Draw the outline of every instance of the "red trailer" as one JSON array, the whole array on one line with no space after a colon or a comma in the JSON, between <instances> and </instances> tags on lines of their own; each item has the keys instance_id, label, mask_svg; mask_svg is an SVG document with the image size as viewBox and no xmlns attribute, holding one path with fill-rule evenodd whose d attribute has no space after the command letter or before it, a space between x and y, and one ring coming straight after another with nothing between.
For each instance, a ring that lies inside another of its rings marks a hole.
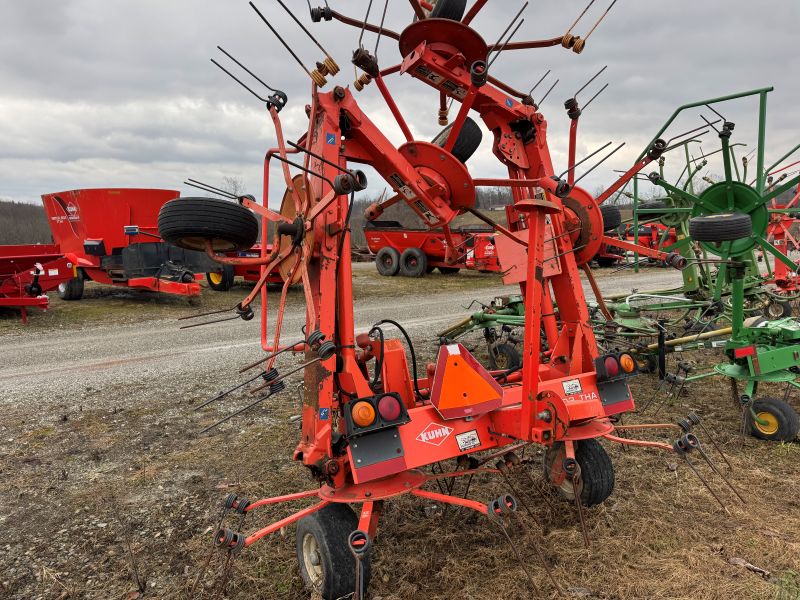
<instances>
[{"instance_id":1,"label":"red trailer","mask_svg":"<svg viewBox=\"0 0 800 600\"><path fill-rule=\"evenodd\" d=\"M75 263L77 276L59 288L59 296L65 300L77 300L82 297L85 279L100 283L189 296L199 296L200 288L196 274L216 271L220 268L203 253L184 250L165 243L158 234L157 219L160 208L167 202L179 196L178 190L104 188L76 190L42 195L52 232L61 252Z\"/></svg>"},{"instance_id":2,"label":"red trailer","mask_svg":"<svg viewBox=\"0 0 800 600\"><path fill-rule=\"evenodd\" d=\"M447 242L444 232L440 229L428 230L420 230L405 228L397 221L368 221L364 228L365 237L370 251L376 255L376 266L379 273L386 276L402 275L413 277L421 277L437 268L441 273L447 275L457 273L463 268L487 272L500 272L493 228L481 226L468 226L451 230L452 239L459 257L455 263L450 264L445 261Z\"/></svg>"},{"instance_id":3,"label":"red trailer","mask_svg":"<svg viewBox=\"0 0 800 600\"><path fill-rule=\"evenodd\" d=\"M67 285L76 275L76 269L72 261L63 255L57 245L31 244L33 245L18 245L0 246L0 307L20 309L23 323L27 323L27 308L36 307L46 310L49 304L46 292Z\"/></svg>"},{"instance_id":4,"label":"red trailer","mask_svg":"<svg viewBox=\"0 0 800 600\"><path fill-rule=\"evenodd\" d=\"M229 291L233 285L236 277L242 277L245 281L254 283L258 281L261 275L259 266L247 265L222 265L215 263L214 269L206 273L207 282L211 289L217 291ZM228 258L257 258L261 256L261 244L256 244L249 251L225 253ZM270 273L266 281L269 284L282 284L283 280L278 269L274 268ZM267 245L267 254L271 253L272 245Z\"/></svg>"}]
</instances>

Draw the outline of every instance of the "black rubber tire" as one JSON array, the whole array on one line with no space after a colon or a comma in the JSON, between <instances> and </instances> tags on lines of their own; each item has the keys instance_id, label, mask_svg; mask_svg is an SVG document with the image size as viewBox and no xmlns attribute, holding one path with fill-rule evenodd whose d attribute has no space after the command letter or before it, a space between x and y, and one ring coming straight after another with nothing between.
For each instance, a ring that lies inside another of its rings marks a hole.
<instances>
[{"instance_id":1,"label":"black rubber tire","mask_svg":"<svg viewBox=\"0 0 800 600\"><path fill-rule=\"evenodd\" d=\"M587 439L576 442L575 456L581 471L581 486L580 495L582 504L589 507L602 503L610 496L614 489L615 479L613 464L605 449L594 439ZM554 456L563 455L562 449L559 442L545 452L545 477L549 480L549 466ZM558 492L566 499L574 501L574 495L566 490L571 490L571 483L565 482L565 488L557 488Z\"/></svg>"},{"instance_id":2,"label":"black rubber tire","mask_svg":"<svg viewBox=\"0 0 800 600\"><path fill-rule=\"evenodd\" d=\"M250 210L234 202L215 198L201 198L194 197L175 199L163 205L159 212L158 219L159 234L166 242L185 249L204 251L206 240L211 240L214 250L222 252L248 250L257 242L259 230L258 221Z\"/></svg>"},{"instance_id":3,"label":"black rubber tire","mask_svg":"<svg viewBox=\"0 0 800 600\"><path fill-rule=\"evenodd\" d=\"M400 258L400 274L407 277L423 277L427 268L427 257L423 251L417 248L407 248L402 254Z\"/></svg>"},{"instance_id":4,"label":"black rubber tire","mask_svg":"<svg viewBox=\"0 0 800 600\"><path fill-rule=\"evenodd\" d=\"M212 273L206 273L206 278L209 286L212 290L217 291L224 292L229 290L233 287L235 278L235 271L233 265L223 265L222 272L217 274L221 276L221 280L216 284L212 279Z\"/></svg>"},{"instance_id":5,"label":"black rubber tire","mask_svg":"<svg viewBox=\"0 0 800 600\"><path fill-rule=\"evenodd\" d=\"M659 219L667 214L667 207L665 203L661 201L655 200L653 201L649 201L641 202L638 207L639 210L648 209L665 209L663 213L648 213L640 215L640 220L646 220Z\"/></svg>"},{"instance_id":6,"label":"black rubber tire","mask_svg":"<svg viewBox=\"0 0 800 600\"><path fill-rule=\"evenodd\" d=\"M793 307L791 302L774 300L763 309L764 316L771 320L775 320L783 318L791 317L793 313Z\"/></svg>"},{"instance_id":7,"label":"black rubber tire","mask_svg":"<svg viewBox=\"0 0 800 600\"><path fill-rule=\"evenodd\" d=\"M717 214L692 218L689 222L689 234L692 240L702 242L718 242L733 241L749 237L752 233L752 223L751 218L748 214L738 213L721 213Z\"/></svg>"},{"instance_id":8,"label":"black rubber tire","mask_svg":"<svg viewBox=\"0 0 800 600\"><path fill-rule=\"evenodd\" d=\"M458 21L462 20L466 11L467 0L438 0L435 5L430 14L430 18L440 18Z\"/></svg>"},{"instance_id":9,"label":"black rubber tire","mask_svg":"<svg viewBox=\"0 0 800 600\"><path fill-rule=\"evenodd\" d=\"M607 204L603 204L599 207L603 218L604 228L603 226L604 232L608 232L617 228L622 224L622 215L620 209L616 206Z\"/></svg>"},{"instance_id":10,"label":"black rubber tire","mask_svg":"<svg viewBox=\"0 0 800 600\"><path fill-rule=\"evenodd\" d=\"M601 257L597 256L595 260L600 268L608 268L613 266L619 262L619 259L613 258Z\"/></svg>"},{"instance_id":11,"label":"black rubber tire","mask_svg":"<svg viewBox=\"0 0 800 600\"><path fill-rule=\"evenodd\" d=\"M299 521L296 530L296 551L302 579L309 588L314 590L326 600L336 600L340 598L350 597L354 590L356 561L348 546L348 536L358 528L358 518L348 504L332 503ZM304 547L306 536L312 536L319 550L319 560L322 571L320 582L316 585L306 566ZM363 560L365 587L368 587L371 575L370 557L368 553Z\"/></svg>"},{"instance_id":12,"label":"black rubber tire","mask_svg":"<svg viewBox=\"0 0 800 600\"><path fill-rule=\"evenodd\" d=\"M774 418L777 427L774 431L761 428L751 417L750 422L750 431L753 436L759 439L773 441L791 442L797 438L800 427L800 418L794 408L780 398L765 397L754 400L753 411L760 416L765 412Z\"/></svg>"},{"instance_id":13,"label":"black rubber tire","mask_svg":"<svg viewBox=\"0 0 800 600\"><path fill-rule=\"evenodd\" d=\"M519 352L513 344L504 343L496 346L495 349L497 356L491 352L489 354L489 360L490 368L494 370L505 370L517 368L522 365L522 358Z\"/></svg>"},{"instance_id":14,"label":"black rubber tire","mask_svg":"<svg viewBox=\"0 0 800 600\"><path fill-rule=\"evenodd\" d=\"M441 267L441 266L437 268L441 274L444 275L448 276L457 274L461 271L459 267Z\"/></svg>"},{"instance_id":15,"label":"black rubber tire","mask_svg":"<svg viewBox=\"0 0 800 600\"><path fill-rule=\"evenodd\" d=\"M80 271L78 271L78 276L66 282L59 284L57 292L60 299L66 301L77 301L82 298L84 291L84 279Z\"/></svg>"},{"instance_id":16,"label":"black rubber tire","mask_svg":"<svg viewBox=\"0 0 800 600\"><path fill-rule=\"evenodd\" d=\"M482 140L482 131L478 124L471 118L467 117L461 129L451 152L459 161L465 164L478 148ZM448 139L449 133L454 124L451 124L445 128L433 139L432 143L443 147Z\"/></svg>"},{"instance_id":17,"label":"black rubber tire","mask_svg":"<svg viewBox=\"0 0 800 600\"><path fill-rule=\"evenodd\" d=\"M383 276L394 276L398 274L400 267L400 254L396 249L389 247L383 247L377 252L375 262L378 273Z\"/></svg>"}]
</instances>

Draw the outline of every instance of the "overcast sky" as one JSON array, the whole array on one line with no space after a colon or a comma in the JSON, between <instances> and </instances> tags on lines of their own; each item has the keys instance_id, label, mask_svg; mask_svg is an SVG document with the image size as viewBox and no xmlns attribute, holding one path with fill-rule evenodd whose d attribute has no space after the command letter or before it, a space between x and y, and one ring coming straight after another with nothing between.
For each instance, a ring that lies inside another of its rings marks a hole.
<instances>
[{"instance_id":1,"label":"overcast sky","mask_svg":"<svg viewBox=\"0 0 800 600\"><path fill-rule=\"evenodd\" d=\"M224 176L241 177L250 193L261 194L261 162L265 149L275 144L274 131L264 108L210 63L219 43L290 98L283 115L285 134L294 139L305 131L303 107L309 98L310 81L243 0L0 0L0 198L36 202L42 193L85 187L158 187L190 190L180 184L187 176L219 184ZM494 75L526 91L549 68L553 72L537 93L557 78L561 81L541 108L549 123L549 140L556 168L564 170L568 124L562 103L604 64L609 69L581 96L586 100L606 81L611 84L581 119L578 157L609 141L627 142L626 147L584 181L590 191L614 181L613 169L625 169L679 104L774 85L769 101L767 160L773 162L800 140L800 47L800 0L737 1L733 0L620 0L578 56L560 47L504 53L493 67ZM431 139L437 132L437 93L409 77L396 75L386 80L418 139ZM531 0L516 40L561 36L583 7L586 0ZM334 83L349 86L354 76L349 57L357 45L358 31L335 21L311 25L305 0L285 0L343 67ZM273 0L255 0L279 31L285 33L308 65L321 55ZM523 2L492 0L472 25L490 42L495 40ZM756 101L724 104L723 114L737 124L734 140L755 147ZM373 84L357 96L360 104L394 141L403 140ZM473 176L503 176L487 133L480 151L470 164ZM406 0L390 0L386 26L399 32L411 22L412 12ZM369 0L328 0L334 10L362 18ZM384 37L379 51L382 67L399 61L397 43ZM574 32L583 35L611 0L598 0ZM701 124L698 110L675 125L675 134ZM380 192L385 184L372 175L370 191ZM708 134L704 147L708 151L717 147L717 138ZM364 45L372 49L375 37L367 33ZM381 0L374 0L373 14L383 8ZM667 163L681 170L677 155Z\"/></svg>"}]
</instances>

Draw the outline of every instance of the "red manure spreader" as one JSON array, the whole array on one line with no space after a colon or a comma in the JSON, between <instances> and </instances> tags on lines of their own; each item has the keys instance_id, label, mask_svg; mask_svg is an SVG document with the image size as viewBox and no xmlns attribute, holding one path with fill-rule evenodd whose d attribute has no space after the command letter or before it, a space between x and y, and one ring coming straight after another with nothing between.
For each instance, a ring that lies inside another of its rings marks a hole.
<instances>
[{"instance_id":1,"label":"red manure spreader","mask_svg":"<svg viewBox=\"0 0 800 600\"><path fill-rule=\"evenodd\" d=\"M376 255L376 266L379 273L385 276L394 276L398 274L409 277L420 277L437 269L444 275L456 274L463 268L487 272L500 272L500 267L497 255L494 230L490 227L476 226L468 226L451 230L451 236L458 259L452 263L448 263L446 259L448 243L443 230L423 230L404 228L398 221L368 221L364 228L364 232L369 250Z\"/></svg>"},{"instance_id":2,"label":"red manure spreader","mask_svg":"<svg viewBox=\"0 0 800 600\"><path fill-rule=\"evenodd\" d=\"M77 275L59 287L59 296L65 300L79 300L83 295L84 281L89 280L99 283L197 297L201 292L196 273L221 272L220 265L215 264L201 253L184 250L165 243L158 234L157 221L158 212L165 203L179 196L179 192L171 190L144 189L103 188L77 190L46 194L42 198L54 239L61 253L74 263Z\"/></svg>"}]
</instances>

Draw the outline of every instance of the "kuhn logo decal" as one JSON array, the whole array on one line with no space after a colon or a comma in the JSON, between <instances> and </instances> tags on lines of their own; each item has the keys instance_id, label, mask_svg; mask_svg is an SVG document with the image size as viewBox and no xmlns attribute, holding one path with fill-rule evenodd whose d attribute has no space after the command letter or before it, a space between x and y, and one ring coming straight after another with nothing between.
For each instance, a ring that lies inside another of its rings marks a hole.
<instances>
[{"instance_id":1,"label":"kuhn logo decal","mask_svg":"<svg viewBox=\"0 0 800 600\"><path fill-rule=\"evenodd\" d=\"M435 446L439 446L450 436L453 431L453 429L447 426L432 422L422 430L416 438L418 441L430 444Z\"/></svg>"}]
</instances>

